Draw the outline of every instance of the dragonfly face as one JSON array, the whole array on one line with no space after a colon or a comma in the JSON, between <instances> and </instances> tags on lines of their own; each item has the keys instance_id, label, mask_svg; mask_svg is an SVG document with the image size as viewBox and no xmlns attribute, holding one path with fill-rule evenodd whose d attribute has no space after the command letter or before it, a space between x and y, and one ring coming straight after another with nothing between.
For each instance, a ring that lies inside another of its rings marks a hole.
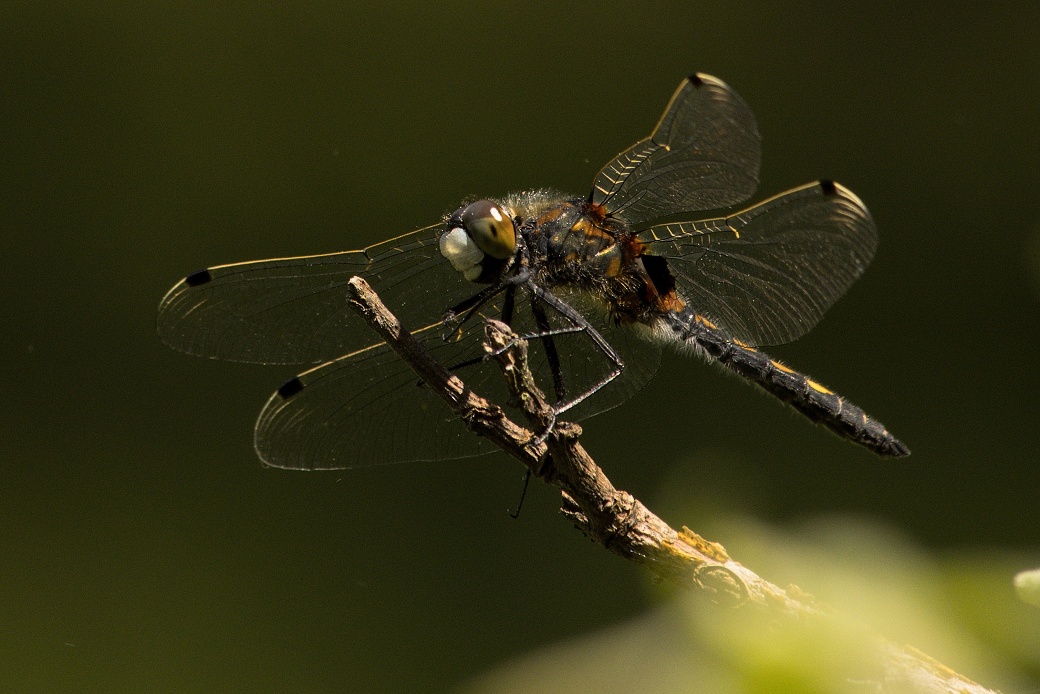
<instances>
[{"instance_id":1,"label":"dragonfly face","mask_svg":"<svg viewBox=\"0 0 1040 694\"><path fill-rule=\"evenodd\" d=\"M517 250L517 239L512 210L489 200L479 200L460 209L450 216L439 239L440 252L465 279L476 282L495 282L510 265Z\"/></svg>"},{"instance_id":2,"label":"dragonfly face","mask_svg":"<svg viewBox=\"0 0 1040 694\"><path fill-rule=\"evenodd\" d=\"M255 432L256 449L268 465L298 469L337 469L392 462L457 458L488 452L491 444L470 434L384 343L374 343L366 327L347 307L346 282L355 275L366 278L404 325L475 391L500 403L507 399L500 375L482 361L480 315L499 317L532 339L535 373L555 395L557 412L579 420L624 402L656 373L661 343L680 343L732 370L843 437L882 455L901 456L910 452L877 421L824 386L766 356L756 346L788 342L810 330L869 264L878 241L875 226L862 201L842 186L826 181L805 185L736 212L705 218L694 213L739 205L756 189L760 155L758 130L748 106L727 85L708 75L693 75L680 85L652 134L618 155L600 171L588 196L578 198L547 191L530 191L469 203L435 224L357 251L223 265L194 273L171 289L160 305L158 327L163 341L181 351L215 358L262 363L318 363L277 390L261 413Z\"/></svg>"}]
</instances>

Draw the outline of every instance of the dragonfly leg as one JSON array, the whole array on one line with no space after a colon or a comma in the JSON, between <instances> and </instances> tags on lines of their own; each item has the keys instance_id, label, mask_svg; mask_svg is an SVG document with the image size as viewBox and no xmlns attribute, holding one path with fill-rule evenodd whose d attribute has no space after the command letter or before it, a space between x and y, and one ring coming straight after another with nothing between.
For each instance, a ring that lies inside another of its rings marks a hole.
<instances>
[{"instance_id":1,"label":"dragonfly leg","mask_svg":"<svg viewBox=\"0 0 1040 694\"><path fill-rule=\"evenodd\" d=\"M556 402L562 402L566 397L566 387L562 370L562 365L555 341L551 335L547 335L542 342L552 377ZM532 293L530 297L530 304L538 330L546 335L550 330L548 318L543 307Z\"/></svg>"},{"instance_id":2,"label":"dragonfly leg","mask_svg":"<svg viewBox=\"0 0 1040 694\"><path fill-rule=\"evenodd\" d=\"M512 300L508 293L514 291L516 287L528 281L529 277L527 273L521 273L496 284L486 287L460 303L448 308L444 314L443 321L447 329L445 336L448 337L469 320L490 301L503 292L507 292L507 305L511 311ZM508 316L505 322L509 322Z\"/></svg>"},{"instance_id":3,"label":"dragonfly leg","mask_svg":"<svg viewBox=\"0 0 1040 694\"><path fill-rule=\"evenodd\" d=\"M553 406L554 417L576 406L607 385L621 374L625 366L618 353L584 316L560 298L532 282L525 284L533 295L532 300L537 299L550 306L570 322L572 326L550 330L548 334L531 336L539 338L551 337L556 334L584 332L612 364L610 371L603 377L584 391L563 401L559 401Z\"/></svg>"}]
</instances>

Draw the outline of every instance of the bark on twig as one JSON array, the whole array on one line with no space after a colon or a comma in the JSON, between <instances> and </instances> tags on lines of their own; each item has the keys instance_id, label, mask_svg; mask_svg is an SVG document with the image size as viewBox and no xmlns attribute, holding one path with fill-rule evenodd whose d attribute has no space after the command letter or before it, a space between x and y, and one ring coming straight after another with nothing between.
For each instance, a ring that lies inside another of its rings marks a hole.
<instances>
[{"instance_id":1,"label":"bark on twig","mask_svg":"<svg viewBox=\"0 0 1040 694\"><path fill-rule=\"evenodd\" d=\"M729 557L722 545L707 540L685 526L676 531L626 491L616 489L578 441L581 427L567 422L557 421L546 438L512 422L501 408L467 389L464 383L437 361L406 331L365 281L355 277L349 283L351 307L409 364L428 386L438 393L475 434L485 437L528 467L532 474L562 490L562 511L582 532L615 554L647 568L657 576L683 588L708 594L714 601L746 609L762 609L780 617L829 620L833 616L795 586L781 589ZM923 692L992 692L911 647L899 645L877 637L877 649L882 656L884 671L882 679L874 684L882 691L893 690ZM511 393L535 432L543 432L553 423L552 410L534 380L527 363L527 345L499 321L489 320L486 325L488 355L498 361Z\"/></svg>"}]
</instances>

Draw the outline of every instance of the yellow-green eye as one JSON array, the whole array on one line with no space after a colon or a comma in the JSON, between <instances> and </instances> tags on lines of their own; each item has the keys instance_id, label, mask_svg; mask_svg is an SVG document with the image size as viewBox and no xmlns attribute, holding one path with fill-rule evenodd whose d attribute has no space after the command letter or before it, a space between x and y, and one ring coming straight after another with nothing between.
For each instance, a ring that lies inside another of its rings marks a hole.
<instances>
[{"instance_id":1,"label":"yellow-green eye","mask_svg":"<svg viewBox=\"0 0 1040 694\"><path fill-rule=\"evenodd\" d=\"M516 237L514 225L507 211L491 200L480 200L467 206L462 212L460 218L466 230L481 251L493 258L504 260L512 256L516 247Z\"/></svg>"}]
</instances>

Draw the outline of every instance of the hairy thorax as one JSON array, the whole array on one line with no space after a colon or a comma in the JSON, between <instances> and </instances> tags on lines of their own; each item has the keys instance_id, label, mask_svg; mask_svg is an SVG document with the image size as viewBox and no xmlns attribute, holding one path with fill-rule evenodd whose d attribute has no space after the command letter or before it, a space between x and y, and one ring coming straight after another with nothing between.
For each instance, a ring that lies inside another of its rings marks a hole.
<instances>
[{"instance_id":1,"label":"hairy thorax","mask_svg":"<svg viewBox=\"0 0 1040 694\"><path fill-rule=\"evenodd\" d=\"M521 219L537 280L545 287L567 287L587 292L603 302L619 324L643 323L652 325L664 313L681 310L685 305L675 292L675 283L665 258L646 254L646 247L622 221L608 216L601 206L579 199L538 191L522 194L507 202Z\"/></svg>"}]
</instances>

